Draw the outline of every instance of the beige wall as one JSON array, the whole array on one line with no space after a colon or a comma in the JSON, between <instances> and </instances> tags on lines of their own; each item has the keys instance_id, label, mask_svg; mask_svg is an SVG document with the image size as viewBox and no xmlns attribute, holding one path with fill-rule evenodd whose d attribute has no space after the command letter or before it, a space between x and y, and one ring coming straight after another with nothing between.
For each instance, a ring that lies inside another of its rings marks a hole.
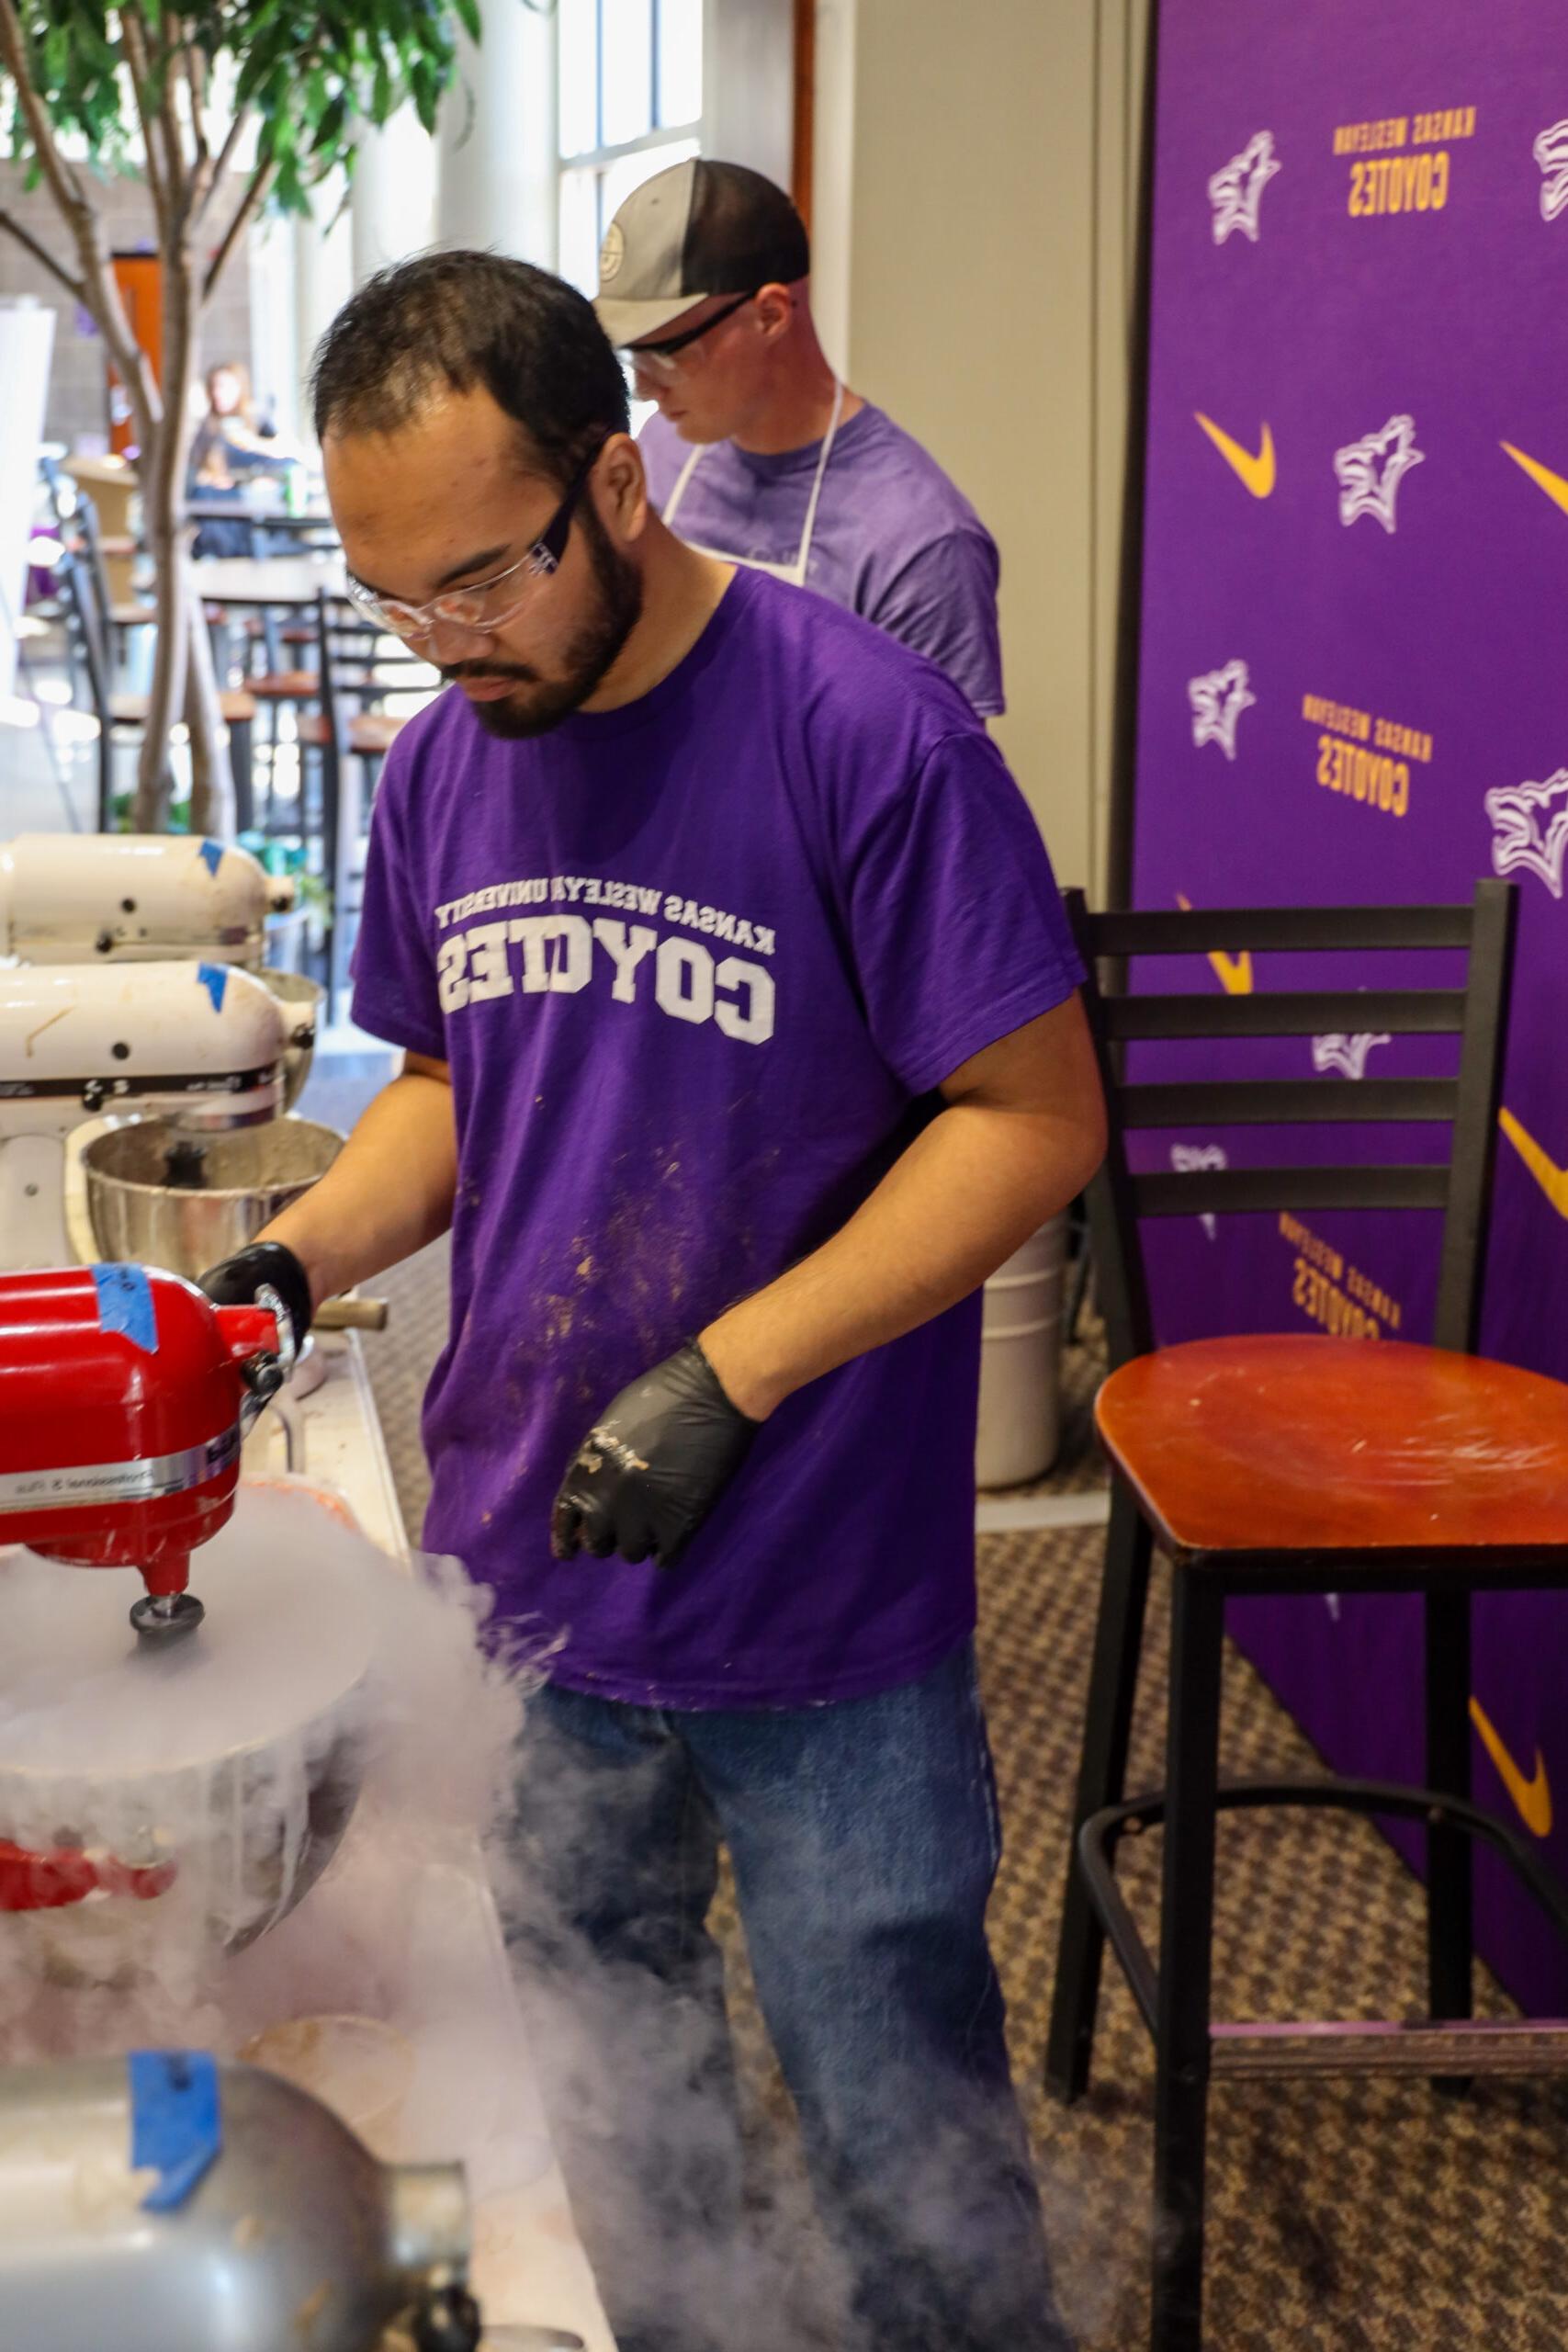
<instances>
[{"instance_id":1,"label":"beige wall","mask_svg":"<svg viewBox=\"0 0 1568 2352\"><path fill-rule=\"evenodd\" d=\"M1010 711L994 730L1045 830L1063 881L1099 885L1102 870L1133 195L1129 123L1135 119L1143 0L818 0L814 277L826 340L859 390L883 404L931 449L978 508L1001 546L1003 646Z\"/></svg>"}]
</instances>

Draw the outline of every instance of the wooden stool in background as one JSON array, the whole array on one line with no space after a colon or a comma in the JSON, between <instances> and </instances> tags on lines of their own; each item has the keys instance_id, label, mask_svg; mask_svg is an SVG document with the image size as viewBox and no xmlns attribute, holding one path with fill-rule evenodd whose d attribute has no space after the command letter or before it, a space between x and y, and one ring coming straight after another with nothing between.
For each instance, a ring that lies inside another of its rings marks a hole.
<instances>
[{"instance_id":1,"label":"wooden stool in background","mask_svg":"<svg viewBox=\"0 0 1568 2352\"><path fill-rule=\"evenodd\" d=\"M1112 1366L1096 1412L1115 1479L1047 2053L1047 2085L1067 2101L1087 2088L1105 1940L1122 1965L1156 2048L1153 2352L1200 2352L1208 2083L1218 2075L1375 2071L1425 2074L1437 2081L1568 2066L1568 2032L1527 2024L1472 2025L1472 1840L1489 1841L1568 1935L1568 1893L1508 1826L1470 1803L1470 1594L1478 1589L1568 1587L1568 1386L1475 1357L1516 911L1514 885L1485 880L1470 906L1088 915L1080 893L1068 894L1113 1125L1106 1163L1089 1199ZM1209 2014L1216 1818L1225 1809L1312 1805L1422 1821L1427 1828L1429 2026L1215 2026ZM1226 1595L1416 1592L1424 1598L1427 1788L1337 1779L1223 1786L1217 1777L1224 1617ZM1434 1348L1293 1335L1221 1339L1156 1350L1138 1230L1143 1216L1347 1208L1428 1209L1444 1219ZM1461 1040L1457 1079L1258 1079L1123 1083L1121 1048L1141 1039L1310 1036L1329 1032L1448 1035ZM1100 994L1096 959L1303 952L1425 951L1467 951L1464 988L1345 989L1282 993ZM1124 1136L1148 1128L1205 1136L1235 1128L1345 1123L1447 1125L1446 1164L1257 1167L1135 1174ZM1171 1562L1173 1622L1165 1789L1125 1803L1124 1779L1153 1544ZM1113 1856L1122 1836L1164 1824L1158 1967L1117 1887Z\"/></svg>"}]
</instances>

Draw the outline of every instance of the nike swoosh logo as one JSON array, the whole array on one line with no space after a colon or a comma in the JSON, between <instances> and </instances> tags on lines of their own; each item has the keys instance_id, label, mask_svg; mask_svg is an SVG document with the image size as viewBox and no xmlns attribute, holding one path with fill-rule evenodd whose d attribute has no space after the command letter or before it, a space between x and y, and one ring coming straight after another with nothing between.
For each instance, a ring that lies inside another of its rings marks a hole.
<instances>
[{"instance_id":1,"label":"nike swoosh logo","mask_svg":"<svg viewBox=\"0 0 1568 2352\"><path fill-rule=\"evenodd\" d=\"M1504 441L1500 445L1506 452L1562 511L1568 514L1568 479L1552 471L1515 447Z\"/></svg>"},{"instance_id":2,"label":"nike swoosh logo","mask_svg":"<svg viewBox=\"0 0 1568 2352\"><path fill-rule=\"evenodd\" d=\"M1560 1167L1506 1108L1499 1111L1499 1125L1522 1159L1554 1210L1561 1216L1568 1220L1568 1170Z\"/></svg>"},{"instance_id":3,"label":"nike swoosh logo","mask_svg":"<svg viewBox=\"0 0 1568 2352\"><path fill-rule=\"evenodd\" d=\"M1554 1821L1550 1785L1544 1758L1539 1746L1536 1749L1534 1777L1528 1781L1478 1701L1472 1697L1470 1702L1471 1717L1517 1813L1534 1836L1542 1840L1551 1835Z\"/></svg>"},{"instance_id":4,"label":"nike swoosh logo","mask_svg":"<svg viewBox=\"0 0 1568 2352\"><path fill-rule=\"evenodd\" d=\"M1276 457L1270 427L1264 423L1260 448L1255 456L1201 413L1194 413L1196 421L1252 496L1260 500L1271 495L1277 478Z\"/></svg>"},{"instance_id":5,"label":"nike swoosh logo","mask_svg":"<svg viewBox=\"0 0 1568 2352\"><path fill-rule=\"evenodd\" d=\"M1208 953L1208 959L1227 995L1246 995L1253 992L1254 981L1251 951L1244 951L1235 956L1219 950ZM1178 893L1178 903L1182 911L1192 911L1191 903L1184 895Z\"/></svg>"}]
</instances>

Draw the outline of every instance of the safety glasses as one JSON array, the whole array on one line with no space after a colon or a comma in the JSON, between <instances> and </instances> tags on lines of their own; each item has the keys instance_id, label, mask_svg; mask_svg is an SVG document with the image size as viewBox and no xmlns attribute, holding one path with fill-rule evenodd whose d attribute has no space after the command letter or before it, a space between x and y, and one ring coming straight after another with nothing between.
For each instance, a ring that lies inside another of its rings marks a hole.
<instances>
[{"instance_id":1,"label":"safety glasses","mask_svg":"<svg viewBox=\"0 0 1568 2352\"><path fill-rule=\"evenodd\" d=\"M346 582L348 597L358 612L374 626L405 639L427 635L444 625L476 634L493 634L510 624L528 605L540 583L554 575L563 559L573 515L604 443L601 440L585 459L540 536L519 560L487 581L444 594L421 605L380 596L350 575Z\"/></svg>"},{"instance_id":2,"label":"safety glasses","mask_svg":"<svg viewBox=\"0 0 1568 2352\"><path fill-rule=\"evenodd\" d=\"M644 342L623 347L622 357L636 371L662 382L671 382L682 370L698 362L707 355L694 351L694 346L755 298L755 290L736 297L697 326L679 335L658 342Z\"/></svg>"}]
</instances>

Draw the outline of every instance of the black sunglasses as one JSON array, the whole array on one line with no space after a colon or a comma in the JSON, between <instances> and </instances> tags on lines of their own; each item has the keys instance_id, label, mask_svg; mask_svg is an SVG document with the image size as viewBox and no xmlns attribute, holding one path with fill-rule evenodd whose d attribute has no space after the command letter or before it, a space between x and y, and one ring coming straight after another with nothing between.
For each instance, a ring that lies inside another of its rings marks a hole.
<instances>
[{"instance_id":1,"label":"black sunglasses","mask_svg":"<svg viewBox=\"0 0 1568 2352\"><path fill-rule=\"evenodd\" d=\"M667 360L701 339L754 299L757 288L738 296L696 327L676 336L657 342L642 342L624 347L626 356L634 363L641 359Z\"/></svg>"}]
</instances>

